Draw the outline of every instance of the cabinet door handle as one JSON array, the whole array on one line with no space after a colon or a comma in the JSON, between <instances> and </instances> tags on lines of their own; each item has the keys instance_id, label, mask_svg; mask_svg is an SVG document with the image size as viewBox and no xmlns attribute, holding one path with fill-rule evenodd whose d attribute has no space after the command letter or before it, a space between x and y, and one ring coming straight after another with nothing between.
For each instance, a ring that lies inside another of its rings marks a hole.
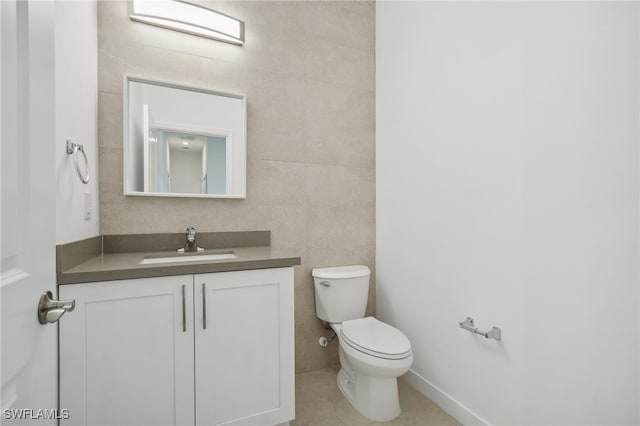
<instances>
[{"instance_id":1,"label":"cabinet door handle","mask_svg":"<svg viewBox=\"0 0 640 426\"><path fill-rule=\"evenodd\" d=\"M182 318L183 332L186 332L186 294L185 296L186 289L186 285L182 284Z\"/></svg>"},{"instance_id":2,"label":"cabinet door handle","mask_svg":"<svg viewBox=\"0 0 640 426\"><path fill-rule=\"evenodd\" d=\"M203 313L203 329L206 329L206 294L205 283L202 283L202 293Z\"/></svg>"}]
</instances>

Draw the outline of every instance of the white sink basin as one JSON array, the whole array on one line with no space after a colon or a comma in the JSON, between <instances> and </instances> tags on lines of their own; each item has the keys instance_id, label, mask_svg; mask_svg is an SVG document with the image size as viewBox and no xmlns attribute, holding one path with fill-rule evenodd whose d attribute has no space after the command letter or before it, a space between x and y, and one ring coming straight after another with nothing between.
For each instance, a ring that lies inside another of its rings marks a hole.
<instances>
[{"instance_id":1,"label":"white sink basin","mask_svg":"<svg viewBox=\"0 0 640 426\"><path fill-rule=\"evenodd\" d=\"M138 264L159 264L164 263L187 262L197 262L231 259L238 258L233 252L229 251L228 252L210 253L177 253L174 255L151 255L145 256Z\"/></svg>"}]
</instances>

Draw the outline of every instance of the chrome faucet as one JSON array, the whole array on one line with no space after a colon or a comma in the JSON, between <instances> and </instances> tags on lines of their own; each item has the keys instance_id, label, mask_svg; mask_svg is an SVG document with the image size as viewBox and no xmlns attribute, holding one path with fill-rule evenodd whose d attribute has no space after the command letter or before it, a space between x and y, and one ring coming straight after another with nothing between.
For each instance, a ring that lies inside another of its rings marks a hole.
<instances>
[{"instance_id":1,"label":"chrome faucet","mask_svg":"<svg viewBox=\"0 0 640 426\"><path fill-rule=\"evenodd\" d=\"M185 252L193 252L197 251L196 240L196 233L195 228L190 226L191 227L187 227L185 235L186 239L186 243L184 249Z\"/></svg>"},{"instance_id":2,"label":"chrome faucet","mask_svg":"<svg viewBox=\"0 0 640 426\"><path fill-rule=\"evenodd\" d=\"M186 242L184 247L177 250L179 252L194 252L203 251L204 249L197 246L196 241L196 231L194 227L188 226L185 233Z\"/></svg>"},{"instance_id":3,"label":"chrome faucet","mask_svg":"<svg viewBox=\"0 0 640 426\"><path fill-rule=\"evenodd\" d=\"M194 227L188 227L186 231L186 239L188 243L194 243L195 241L196 236L196 232Z\"/></svg>"}]
</instances>

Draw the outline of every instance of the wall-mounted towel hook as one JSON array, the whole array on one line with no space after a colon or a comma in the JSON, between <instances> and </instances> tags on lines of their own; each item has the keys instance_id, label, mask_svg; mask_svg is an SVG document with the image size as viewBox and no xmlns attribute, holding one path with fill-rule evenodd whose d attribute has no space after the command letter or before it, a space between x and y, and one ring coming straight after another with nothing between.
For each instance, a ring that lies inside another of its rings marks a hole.
<instances>
[{"instance_id":1,"label":"wall-mounted towel hook","mask_svg":"<svg viewBox=\"0 0 640 426\"><path fill-rule=\"evenodd\" d=\"M459 323L460 327L466 330L483 336L486 338L491 338L497 340L501 340L501 328L493 326L491 330L485 332L480 330L474 326L474 321L472 317L467 317L465 321Z\"/></svg>"},{"instance_id":2,"label":"wall-mounted towel hook","mask_svg":"<svg viewBox=\"0 0 640 426\"><path fill-rule=\"evenodd\" d=\"M82 144L76 144L71 140L67 138L66 145L66 150L67 154L72 155L74 160L75 167L79 177L83 184L89 184L89 168L87 156L85 152ZM81 169L78 162L78 152L81 152L84 158L85 166L84 174Z\"/></svg>"}]
</instances>

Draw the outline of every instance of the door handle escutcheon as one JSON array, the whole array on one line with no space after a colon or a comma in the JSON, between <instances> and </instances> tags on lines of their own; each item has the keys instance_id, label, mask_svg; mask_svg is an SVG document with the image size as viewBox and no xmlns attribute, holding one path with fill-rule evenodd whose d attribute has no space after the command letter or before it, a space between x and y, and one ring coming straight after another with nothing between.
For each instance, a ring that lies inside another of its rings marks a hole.
<instances>
[{"instance_id":1,"label":"door handle escutcheon","mask_svg":"<svg viewBox=\"0 0 640 426\"><path fill-rule=\"evenodd\" d=\"M75 307L75 300L72 299L68 300L55 300L51 291L42 293L38 305L38 309L37 313L40 324L55 323L67 312L73 311Z\"/></svg>"}]
</instances>

